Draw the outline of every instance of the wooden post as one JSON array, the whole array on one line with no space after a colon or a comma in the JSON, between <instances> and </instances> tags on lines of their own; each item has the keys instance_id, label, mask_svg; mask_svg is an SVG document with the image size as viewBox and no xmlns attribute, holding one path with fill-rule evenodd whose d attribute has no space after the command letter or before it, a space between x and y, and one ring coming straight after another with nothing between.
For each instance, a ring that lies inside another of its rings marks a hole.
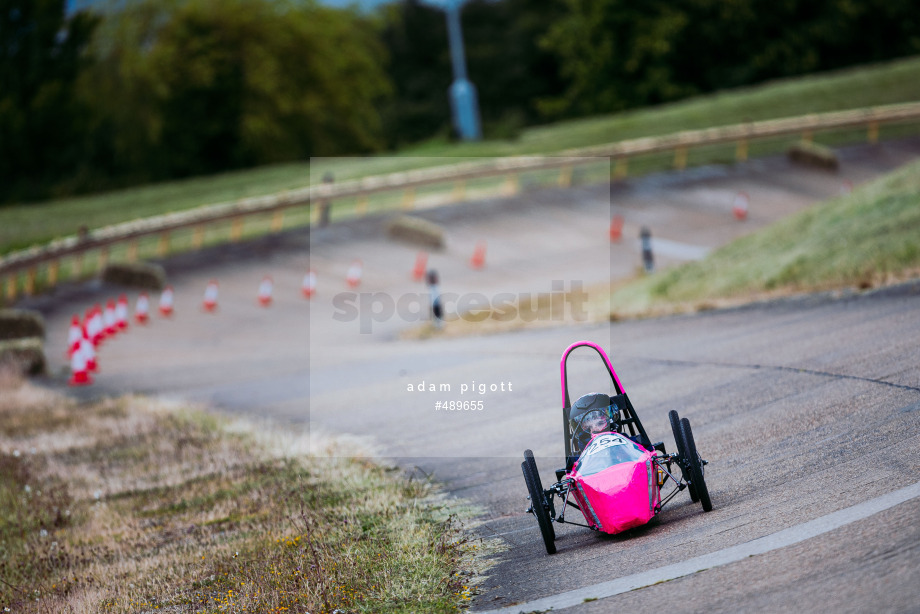
<instances>
[{"instance_id":1,"label":"wooden post","mask_svg":"<svg viewBox=\"0 0 920 614\"><path fill-rule=\"evenodd\" d=\"M414 208L415 194L415 189L411 187L404 189L403 194L402 205L402 209L406 210L410 210Z\"/></svg>"},{"instance_id":2,"label":"wooden post","mask_svg":"<svg viewBox=\"0 0 920 614\"><path fill-rule=\"evenodd\" d=\"M868 125L867 135L867 139L870 144L875 144L878 142L879 130L879 121L871 121Z\"/></svg>"},{"instance_id":3,"label":"wooden post","mask_svg":"<svg viewBox=\"0 0 920 614\"><path fill-rule=\"evenodd\" d=\"M204 225L199 225L194 227L192 241L194 251L195 250L199 250L203 245L205 230Z\"/></svg>"},{"instance_id":4,"label":"wooden post","mask_svg":"<svg viewBox=\"0 0 920 614\"><path fill-rule=\"evenodd\" d=\"M513 173L506 178L504 189L506 195L511 196L516 195L519 191L519 177L517 173Z\"/></svg>"},{"instance_id":5,"label":"wooden post","mask_svg":"<svg viewBox=\"0 0 920 614\"><path fill-rule=\"evenodd\" d=\"M83 252L79 252L73 255L72 264L71 277L74 279L78 279L82 275L83 263Z\"/></svg>"},{"instance_id":6,"label":"wooden post","mask_svg":"<svg viewBox=\"0 0 920 614\"><path fill-rule=\"evenodd\" d=\"M366 215L368 210L368 198L366 194L362 193L357 196L356 211L356 215L360 217Z\"/></svg>"},{"instance_id":7,"label":"wooden post","mask_svg":"<svg viewBox=\"0 0 920 614\"><path fill-rule=\"evenodd\" d=\"M464 200L466 195L466 184L465 180L456 180L454 184L452 195L453 201L458 202Z\"/></svg>"},{"instance_id":8,"label":"wooden post","mask_svg":"<svg viewBox=\"0 0 920 614\"><path fill-rule=\"evenodd\" d=\"M628 174L628 157L624 156L616 158L615 166L614 171L614 180L622 180L626 178Z\"/></svg>"},{"instance_id":9,"label":"wooden post","mask_svg":"<svg viewBox=\"0 0 920 614\"><path fill-rule=\"evenodd\" d=\"M98 269L100 272L104 270L109 260L109 246L104 247L100 248L98 261L99 263Z\"/></svg>"},{"instance_id":10,"label":"wooden post","mask_svg":"<svg viewBox=\"0 0 920 614\"><path fill-rule=\"evenodd\" d=\"M685 169L687 164L687 158L688 152L686 146L679 146L675 151L674 166L677 170L681 171Z\"/></svg>"},{"instance_id":11,"label":"wooden post","mask_svg":"<svg viewBox=\"0 0 920 614\"><path fill-rule=\"evenodd\" d=\"M736 161L742 162L748 160L748 143L747 139L742 139L737 142L736 151Z\"/></svg>"},{"instance_id":12,"label":"wooden post","mask_svg":"<svg viewBox=\"0 0 920 614\"><path fill-rule=\"evenodd\" d=\"M37 273L37 269L33 266L28 269L27 271L24 288L24 293L26 296L30 296L34 295L36 287Z\"/></svg>"},{"instance_id":13,"label":"wooden post","mask_svg":"<svg viewBox=\"0 0 920 614\"><path fill-rule=\"evenodd\" d=\"M55 260L49 263L47 275L48 275L48 283L49 287L54 287L57 283L59 274L60 260Z\"/></svg>"},{"instance_id":14,"label":"wooden post","mask_svg":"<svg viewBox=\"0 0 920 614\"><path fill-rule=\"evenodd\" d=\"M813 139L813 131L811 130L807 130L803 132L802 137L802 141L806 143L812 143Z\"/></svg>"},{"instance_id":15,"label":"wooden post","mask_svg":"<svg viewBox=\"0 0 920 614\"><path fill-rule=\"evenodd\" d=\"M231 228L230 237L231 242L237 242L241 239L243 228L243 217L237 217L233 219Z\"/></svg>"},{"instance_id":16,"label":"wooden post","mask_svg":"<svg viewBox=\"0 0 920 614\"><path fill-rule=\"evenodd\" d=\"M17 273L12 273L7 277L6 292L7 303L12 303L16 299L17 293Z\"/></svg>"},{"instance_id":17,"label":"wooden post","mask_svg":"<svg viewBox=\"0 0 920 614\"><path fill-rule=\"evenodd\" d=\"M280 232L283 228L284 220L284 211L279 209L273 213L271 224L271 232L274 233Z\"/></svg>"},{"instance_id":18,"label":"wooden post","mask_svg":"<svg viewBox=\"0 0 920 614\"><path fill-rule=\"evenodd\" d=\"M572 183L572 168L569 164L561 168L558 180L559 187L570 187Z\"/></svg>"},{"instance_id":19,"label":"wooden post","mask_svg":"<svg viewBox=\"0 0 920 614\"><path fill-rule=\"evenodd\" d=\"M166 232L161 233L159 238L158 245L157 253L160 258L164 257L168 254L169 250L169 234L170 233Z\"/></svg>"},{"instance_id":20,"label":"wooden post","mask_svg":"<svg viewBox=\"0 0 920 614\"><path fill-rule=\"evenodd\" d=\"M138 253L138 243L137 239L132 239L128 245L126 257L128 262L132 263L136 262Z\"/></svg>"}]
</instances>

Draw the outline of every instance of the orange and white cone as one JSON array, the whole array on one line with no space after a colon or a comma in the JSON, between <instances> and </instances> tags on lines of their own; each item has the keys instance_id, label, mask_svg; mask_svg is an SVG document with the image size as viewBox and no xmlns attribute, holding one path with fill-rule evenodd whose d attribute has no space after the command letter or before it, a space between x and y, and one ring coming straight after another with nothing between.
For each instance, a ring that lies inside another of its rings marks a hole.
<instances>
[{"instance_id":1,"label":"orange and white cone","mask_svg":"<svg viewBox=\"0 0 920 614\"><path fill-rule=\"evenodd\" d=\"M142 324L146 324L149 319L149 299L147 293L141 293L136 300L134 316L137 323Z\"/></svg>"},{"instance_id":2,"label":"orange and white cone","mask_svg":"<svg viewBox=\"0 0 920 614\"><path fill-rule=\"evenodd\" d=\"M742 191L737 193L733 200L732 212L734 216L738 221L742 221L747 218L750 201L748 194Z\"/></svg>"},{"instance_id":3,"label":"orange and white cone","mask_svg":"<svg viewBox=\"0 0 920 614\"><path fill-rule=\"evenodd\" d=\"M413 270L413 280L419 282L424 279L427 269L427 264L428 256L426 252L422 251L418 252Z\"/></svg>"},{"instance_id":4,"label":"orange and white cone","mask_svg":"<svg viewBox=\"0 0 920 614\"><path fill-rule=\"evenodd\" d=\"M92 383L92 379L88 370L86 356L83 351L78 350L72 354L70 363L71 371L71 376L68 382L69 386L77 386L88 385Z\"/></svg>"},{"instance_id":5,"label":"orange and white cone","mask_svg":"<svg viewBox=\"0 0 920 614\"><path fill-rule=\"evenodd\" d=\"M86 361L86 369L91 372L98 372L98 367L96 359L97 356L95 347L86 335L81 340L79 347L77 351L83 353Z\"/></svg>"},{"instance_id":6,"label":"orange and white cone","mask_svg":"<svg viewBox=\"0 0 920 614\"><path fill-rule=\"evenodd\" d=\"M620 215L614 215L609 228L609 237L611 242L618 242L622 238L622 234L624 223L624 218Z\"/></svg>"},{"instance_id":7,"label":"orange and white cone","mask_svg":"<svg viewBox=\"0 0 920 614\"><path fill-rule=\"evenodd\" d=\"M174 292L172 286L166 286L160 297L159 304L159 311L162 316L169 317L174 313Z\"/></svg>"},{"instance_id":8,"label":"orange and white cone","mask_svg":"<svg viewBox=\"0 0 920 614\"><path fill-rule=\"evenodd\" d=\"M363 268L361 260L355 260L348 269L346 277L346 282L350 288L355 288L360 285L363 273Z\"/></svg>"},{"instance_id":9,"label":"orange and white cone","mask_svg":"<svg viewBox=\"0 0 920 614\"><path fill-rule=\"evenodd\" d=\"M316 273L311 269L304 277L302 284L302 292L305 298L310 299L315 294L316 286Z\"/></svg>"},{"instance_id":10,"label":"orange and white cone","mask_svg":"<svg viewBox=\"0 0 920 614\"><path fill-rule=\"evenodd\" d=\"M128 305L127 298L124 294L120 295L116 304L115 311L116 325L118 329L123 331L127 329L129 325L128 320Z\"/></svg>"},{"instance_id":11,"label":"orange and white cone","mask_svg":"<svg viewBox=\"0 0 920 614\"><path fill-rule=\"evenodd\" d=\"M481 241L477 243L470 261L470 266L474 269L478 270L483 268L485 263L486 247L486 241Z\"/></svg>"},{"instance_id":12,"label":"orange and white cone","mask_svg":"<svg viewBox=\"0 0 920 614\"><path fill-rule=\"evenodd\" d=\"M217 280L212 280L208 282L205 291L202 306L205 311L211 312L215 311L217 307L219 290Z\"/></svg>"},{"instance_id":13,"label":"orange and white cone","mask_svg":"<svg viewBox=\"0 0 920 614\"><path fill-rule=\"evenodd\" d=\"M79 349L80 342L83 338L83 329L78 314L73 314L68 333L68 345L67 356L70 357L73 353Z\"/></svg>"},{"instance_id":14,"label":"orange and white cone","mask_svg":"<svg viewBox=\"0 0 920 614\"><path fill-rule=\"evenodd\" d=\"M267 307L271 305L273 299L272 295L273 291L273 282L271 276L266 275L263 279L259 286L258 293L258 301L263 307Z\"/></svg>"},{"instance_id":15,"label":"orange and white cone","mask_svg":"<svg viewBox=\"0 0 920 614\"><path fill-rule=\"evenodd\" d=\"M104 326L105 326L104 332L106 336L114 336L118 331L117 322L115 312L115 302L110 299L107 302L103 315Z\"/></svg>"},{"instance_id":16,"label":"orange and white cone","mask_svg":"<svg viewBox=\"0 0 920 614\"><path fill-rule=\"evenodd\" d=\"M101 306L97 303L92 310L92 313L88 325L89 338L95 346L99 345L104 339L105 335L105 328L103 319Z\"/></svg>"}]
</instances>

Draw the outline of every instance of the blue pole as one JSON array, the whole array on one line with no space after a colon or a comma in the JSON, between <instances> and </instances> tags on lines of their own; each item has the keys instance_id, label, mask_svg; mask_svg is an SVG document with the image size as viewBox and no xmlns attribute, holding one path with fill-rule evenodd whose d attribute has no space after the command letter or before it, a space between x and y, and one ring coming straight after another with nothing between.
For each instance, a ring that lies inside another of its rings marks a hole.
<instances>
[{"instance_id":1,"label":"blue pole","mask_svg":"<svg viewBox=\"0 0 920 614\"><path fill-rule=\"evenodd\" d=\"M462 140L478 140L482 138L478 108L477 94L475 87L467 78L464 49L463 45L459 9L459 4L452 3L445 8L447 20L448 36L454 76L454 80L449 89L449 96L454 127Z\"/></svg>"}]
</instances>

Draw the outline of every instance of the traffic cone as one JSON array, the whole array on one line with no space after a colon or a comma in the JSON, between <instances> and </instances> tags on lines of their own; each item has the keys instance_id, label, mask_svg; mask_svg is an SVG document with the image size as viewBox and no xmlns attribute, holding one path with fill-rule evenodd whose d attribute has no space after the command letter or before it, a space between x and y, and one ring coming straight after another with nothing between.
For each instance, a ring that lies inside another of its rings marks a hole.
<instances>
[{"instance_id":1,"label":"traffic cone","mask_svg":"<svg viewBox=\"0 0 920 614\"><path fill-rule=\"evenodd\" d=\"M426 252L418 252L413 270L413 278L417 283L424 279L427 269L427 264L428 256Z\"/></svg>"},{"instance_id":2,"label":"traffic cone","mask_svg":"<svg viewBox=\"0 0 920 614\"><path fill-rule=\"evenodd\" d=\"M77 386L88 385L92 383L92 379L88 370L86 356L83 351L75 351L71 357L71 369L72 375L68 382L69 386Z\"/></svg>"},{"instance_id":3,"label":"traffic cone","mask_svg":"<svg viewBox=\"0 0 920 614\"><path fill-rule=\"evenodd\" d=\"M128 306L127 297L123 294L119 296L115 309L116 325L119 330L123 331L127 329L129 325L128 320Z\"/></svg>"},{"instance_id":4,"label":"traffic cone","mask_svg":"<svg viewBox=\"0 0 920 614\"><path fill-rule=\"evenodd\" d=\"M485 263L486 245L486 241L481 241L477 243L470 261L470 266L475 269L482 269Z\"/></svg>"},{"instance_id":5,"label":"traffic cone","mask_svg":"<svg viewBox=\"0 0 920 614\"><path fill-rule=\"evenodd\" d=\"M169 317L174 313L174 292L172 286L166 286L160 297L159 304L159 311L162 316Z\"/></svg>"},{"instance_id":6,"label":"traffic cone","mask_svg":"<svg viewBox=\"0 0 920 614\"><path fill-rule=\"evenodd\" d=\"M363 268L361 260L355 260L349 268L346 277L346 282L350 288L354 288L359 287L363 273Z\"/></svg>"},{"instance_id":7,"label":"traffic cone","mask_svg":"<svg viewBox=\"0 0 920 614\"><path fill-rule=\"evenodd\" d=\"M749 206L749 197L747 193L742 191L737 193L733 200L733 205L732 209L734 216L738 221L742 221L747 218Z\"/></svg>"},{"instance_id":8,"label":"traffic cone","mask_svg":"<svg viewBox=\"0 0 920 614\"><path fill-rule=\"evenodd\" d=\"M105 327L104 332L105 336L110 337L115 335L118 331L118 330L115 312L115 302L110 299L107 301L103 316L104 325Z\"/></svg>"},{"instance_id":9,"label":"traffic cone","mask_svg":"<svg viewBox=\"0 0 920 614\"><path fill-rule=\"evenodd\" d=\"M622 215L616 215L612 218L609 230L610 242L618 242L622 237L622 233L624 222Z\"/></svg>"},{"instance_id":10,"label":"traffic cone","mask_svg":"<svg viewBox=\"0 0 920 614\"><path fill-rule=\"evenodd\" d=\"M89 323L89 337L94 346L98 346L104 339L105 335L105 329L101 306L97 303L93 308Z\"/></svg>"},{"instance_id":11,"label":"traffic cone","mask_svg":"<svg viewBox=\"0 0 920 614\"><path fill-rule=\"evenodd\" d=\"M78 351L83 353L86 361L86 367L89 372L98 372L98 367L96 359L97 356L95 348L91 341L85 335L81 340Z\"/></svg>"},{"instance_id":12,"label":"traffic cone","mask_svg":"<svg viewBox=\"0 0 920 614\"><path fill-rule=\"evenodd\" d=\"M314 295L316 286L316 273L311 269L304 277L302 284L302 292L305 298L310 299Z\"/></svg>"},{"instance_id":13,"label":"traffic cone","mask_svg":"<svg viewBox=\"0 0 920 614\"><path fill-rule=\"evenodd\" d=\"M273 282L271 276L266 275L263 279L259 286L258 295L258 302L264 307L270 306L272 302Z\"/></svg>"},{"instance_id":14,"label":"traffic cone","mask_svg":"<svg viewBox=\"0 0 920 614\"><path fill-rule=\"evenodd\" d=\"M205 291L202 306L205 311L212 312L216 310L217 306L219 289L217 281L212 279L207 285Z\"/></svg>"},{"instance_id":15,"label":"traffic cone","mask_svg":"<svg viewBox=\"0 0 920 614\"><path fill-rule=\"evenodd\" d=\"M137 323L142 324L146 324L149 318L149 299L147 293L142 292L136 300L134 317Z\"/></svg>"},{"instance_id":16,"label":"traffic cone","mask_svg":"<svg viewBox=\"0 0 920 614\"><path fill-rule=\"evenodd\" d=\"M83 338L83 329L78 314L73 314L68 333L68 343L67 356L71 357L73 353L79 349L80 340Z\"/></svg>"}]
</instances>

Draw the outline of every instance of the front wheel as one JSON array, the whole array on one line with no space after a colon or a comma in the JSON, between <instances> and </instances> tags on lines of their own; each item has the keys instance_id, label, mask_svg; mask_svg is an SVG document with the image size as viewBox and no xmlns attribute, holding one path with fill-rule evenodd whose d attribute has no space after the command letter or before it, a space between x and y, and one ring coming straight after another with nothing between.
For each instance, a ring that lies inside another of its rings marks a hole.
<instances>
[{"instance_id":1,"label":"front wheel","mask_svg":"<svg viewBox=\"0 0 920 614\"><path fill-rule=\"evenodd\" d=\"M548 554L553 554L557 551L554 542L555 536L554 531L545 500L545 496L542 490L538 485L539 477L534 470L536 465L531 456L521 464L523 474L530 498L531 502L531 508L537 519L543 540Z\"/></svg>"},{"instance_id":2,"label":"front wheel","mask_svg":"<svg viewBox=\"0 0 920 614\"><path fill-rule=\"evenodd\" d=\"M688 459L688 454L681 427L681 421L676 410L670 410L668 415L678 454L681 459ZM685 463L680 463L683 480L688 483L688 491L692 502L698 502L699 498L691 477L690 470L684 467Z\"/></svg>"},{"instance_id":3,"label":"front wheel","mask_svg":"<svg viewBox=\"0 0 920 614\"><path fill-rule=\"evenodd\" d=\"M713 508L707 486L705 482L702 460L697 450L688 418L684 418L680 420L680 425L689 460L689 466L691 482L691 497L694 489L705 513L711 511Z\"/></svg>"}]
</instances>

